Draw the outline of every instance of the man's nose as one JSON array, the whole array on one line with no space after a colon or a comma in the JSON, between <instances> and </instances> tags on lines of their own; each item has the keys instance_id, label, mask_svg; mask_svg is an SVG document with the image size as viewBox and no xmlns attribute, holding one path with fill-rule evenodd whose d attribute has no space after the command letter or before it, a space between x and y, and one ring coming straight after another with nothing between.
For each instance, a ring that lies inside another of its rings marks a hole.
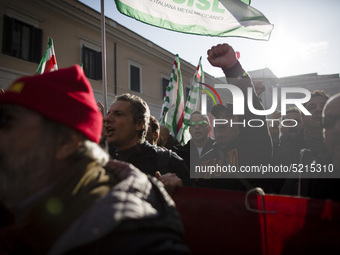
<instances>
[{"instance_id":1,"label":"man's nose","mask_svg":"<svg viewBox=\"0 0 340 255\"><path fill-rule=\"evenodd\" d=\"M112 116L111 118L110 114L107 114L104 118L104 125L109 123L112 122Z\"/></svg>"}]
</instances>

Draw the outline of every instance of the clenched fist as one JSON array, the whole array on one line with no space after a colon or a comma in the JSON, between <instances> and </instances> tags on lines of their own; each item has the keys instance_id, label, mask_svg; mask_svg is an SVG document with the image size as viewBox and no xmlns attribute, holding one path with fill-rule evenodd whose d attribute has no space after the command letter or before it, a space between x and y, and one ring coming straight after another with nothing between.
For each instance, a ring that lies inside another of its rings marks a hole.
<instances>
[{"instance_id":1,"label":"clenched fist","mask_svg":"<svg viewBox=\"0 0 340 255\"><path fill-rule=\"evenodd\" d=\"M234 50L230 45L225 43L226 44L219 44L213 47L207 51L208 58L207 58L211 65L215 67L219 67L223 69L229 69L233 67L238 61Z\"/></svg>"}]
</instances>

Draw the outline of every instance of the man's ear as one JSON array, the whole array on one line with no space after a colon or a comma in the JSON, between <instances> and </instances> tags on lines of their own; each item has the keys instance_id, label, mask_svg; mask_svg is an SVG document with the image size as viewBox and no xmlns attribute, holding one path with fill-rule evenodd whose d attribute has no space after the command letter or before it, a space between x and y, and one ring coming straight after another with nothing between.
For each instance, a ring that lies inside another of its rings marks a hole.
<instances>
[{"instance_id":1,"label":"man's ear","mask_svg":"<svg viewBox=\"0 0 340 255\"><path fill-rule=\"evenodd\" d=\"M71 155L82 145L82 141L83 139L81 134L76 132L72 132L70 136L69 136L66 140L65 137L58 139L58 147L56 151L56 156L55 154L56 159L61 160L66 158Z\"/></svg>"},{"instance_id":2,"label":"man's ear","mask_svg":"<svg viewBox=\"0 0 340 255\"><path fill-rule=\"evenodd\" d=\"M145 122L141 120L141 121L138 122L136 126L136 129L139 131L143 129L144 129L145 125Z\"/></svg>"}]
</instances>

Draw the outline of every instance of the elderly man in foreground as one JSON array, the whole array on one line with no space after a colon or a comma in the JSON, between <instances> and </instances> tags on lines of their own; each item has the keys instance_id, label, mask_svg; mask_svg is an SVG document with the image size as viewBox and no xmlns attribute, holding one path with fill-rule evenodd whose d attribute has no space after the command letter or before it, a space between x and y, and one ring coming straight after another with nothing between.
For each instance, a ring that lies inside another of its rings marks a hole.
<instances>
[{"instance_id":1,"label":"elderly man in foreground","mask_svg":"<svg viewBox=\"0 0 340 255\"><path fill-rule=\"evenodd\" d=\"M185 254L189 251L182 241L182 226L173 203L159 182L147 176L131 165L117 161L108 161L109 157L98 145L102 129L103 118L97 106L90 84L79 65L46 74L18 79L0 97L0 254L143 254L147 253L158 254Z\"/></svg>"}]
</instances>

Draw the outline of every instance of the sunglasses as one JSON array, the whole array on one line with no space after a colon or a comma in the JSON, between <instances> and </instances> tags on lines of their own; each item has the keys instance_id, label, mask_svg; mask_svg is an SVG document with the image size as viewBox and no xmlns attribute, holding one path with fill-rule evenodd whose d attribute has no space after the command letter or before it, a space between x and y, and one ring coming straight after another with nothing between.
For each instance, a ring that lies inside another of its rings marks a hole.
<instances>
[{"instance_id":1,"label":"sunglasses","mask_svg":"<svg viewBox=\"0 0 340 255\"><path fill-rule=\"evenodd\" d=\"M332 128L333 128L338 120L340 121L340 115L330 115L322 117L322 124L323 128L327 129Z\"/></svg>"},{"instance_id":2,"label":"sunglasses","mask_svg":"<svg viewBox=\"0 0 340 255\"><path fill-rule=\"evenodd\" d=\"M200 126L200 127L209 125L210 124L206 121L202 121L194 122L196 121L191 121L189 124L190 127L194 127L196 124Z\"/></svg>"}]
</instances>

